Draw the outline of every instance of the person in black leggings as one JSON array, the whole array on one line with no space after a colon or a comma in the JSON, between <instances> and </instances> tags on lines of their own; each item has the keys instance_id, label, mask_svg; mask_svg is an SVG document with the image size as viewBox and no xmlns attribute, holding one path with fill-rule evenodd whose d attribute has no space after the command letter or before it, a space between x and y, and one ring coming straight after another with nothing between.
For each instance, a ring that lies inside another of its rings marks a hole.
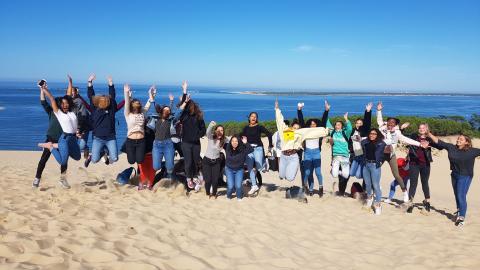
<instances>
[{"instance_id":1,"label":"person in black leggings","mask_svg":"<svg viewBox=\"0 0 480 270\"><path fill-rule=\"evenodd\" d=\"M221 157L220 155L222 150L225 143L224 126L218 125L213 121L211 121L207 129L206 134L208 141L207 149L202 160L202 168L203 178L205 182L205 190L207 196L217 198L217 190L219 178L221 177L222 166Z\"/></svg>"},{"instance_id":2,"label":"person in black leggings","mask_svg":"<svg viewBox=\"0 0 480 270\"><path fill-rule=\"evenodd\" d=\"M57 143L60 136L63 132L61 127L56 117L53 112L52 108L45 99L44 91L40 90L40 96L41 104L47 114L49 118L49 124L46 137L46 142ZM51 154L50 150L44 147L43 152L38 164L35 177L32 184L32 188L38 188L39 186L43 171L48 160ZM65 177L67 169L67 164L61 166L61 173L62 177ZM58 105L60 102L60 98L55 98Z\"/></svg>"},{"instance_id":3,"label":"person in black leggings","mask_svg":"<svg viewBox=\"0 0 480 270\"><path fill-rule=\"evenodd\" d=\"M410 138L419 142L427 142L430 147L426 148L419 147L411 145L409 147L409 178L410 182L409 193L410 204L406 212L411 213L414 207L413 201L416 191L419 176L420 176L424 198L423 204L426 211L430 212L430 198L429 179L431 167L430 165L433 160L430 146L438 149L442 149L428 136L429 130L428 124L424 123L421 123L418 128L418 133L412 134Z\"/></svg>"}]
</instances>

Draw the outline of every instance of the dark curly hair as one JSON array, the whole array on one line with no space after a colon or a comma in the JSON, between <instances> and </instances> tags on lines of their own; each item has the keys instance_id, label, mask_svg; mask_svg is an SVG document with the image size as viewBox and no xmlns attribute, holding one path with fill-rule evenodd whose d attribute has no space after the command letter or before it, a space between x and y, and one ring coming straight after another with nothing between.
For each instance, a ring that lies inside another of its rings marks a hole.
<instances>
[{"instance_id":1,"label":"dark curly hair","mask_svg":"<svg viewBox=\"0 0 480 270\"><path fill-rule=\"evenodd\" d=\"M72 97L69 95L64 95L64 96L60 98L60 104L56 103L60 106L57 107L61 108L61 102L62 104L63 100L66 100L67 101L69 105L69 110L67 111L72 112L74 108L74 103Z\"/></svg>"}]
</instances>

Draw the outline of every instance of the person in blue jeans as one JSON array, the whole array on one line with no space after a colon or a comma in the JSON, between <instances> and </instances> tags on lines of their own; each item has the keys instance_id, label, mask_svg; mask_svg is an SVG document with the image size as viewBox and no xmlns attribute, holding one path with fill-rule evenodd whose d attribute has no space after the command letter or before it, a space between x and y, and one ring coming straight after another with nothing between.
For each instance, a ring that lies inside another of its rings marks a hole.
<instances>
[{"instance_id":1,"label":"person in blue jeans","mask_svg":"<svg viewBox=\"0 0 480 270\"><path fill-rule=\"evenodd\" d=\"M55 115L60 125L63 132L58 141L58 143L54 144L52 142L42 143L38 145L41 147L50 149L51 153L60 165L66 166L67 164L69 156L75 160L79 160L81 156L80 149L77 142L78 126L76 114L73 111L73 102L70 96L66 95L61 98L60 109L55 100L55 99L48 89L46 82L41 85L41 89L45 95L49 98L53 112ZM70 186L65 178L61 178L59 182L63 188L68 189Z\"/></svg>"},{"instance_id":2,"label":"person in blue jeans","mask_svg":"<svg viewBox=\"0 0 480 270\"><path fill-rule=\"evenodd\" d=\"M381 171L381 167L383 163L384 154L384 150L386 145L383 141L383 134L379 130L374 128L370 130L368 134L368 138L363 140L361 143L364 159L363 173L363 177L365 182L367 194L367 201L366 206L370 208L375 198L375 203L374 208L376 216L381 214L381 199L382 195L380 187ZM375 196L373 196L373 191L375 192Z\"/></svg>"},{"instance_id":3,"label":"person in blue jeans","mask_svg":"<svg viewBox=\"0 0 480 270\"><path fill-rule=\"evenodd\" d=\"M106 146L108 150L110 164L118 160L117 142L116 139L115 122L115 115L117 111L117 106L115 88L111 77L107 77L109 88L109 95L96 96L93 87L93 81L96 77L93 73L88 79L88 97L90 101L92 125L92 129L93 139L92 146L91 161L94 163L98 162L102 156L103 148Z\"/></svg>"},{"instance_id":4,"label":"person in blue jeans","mask_svg":"<svg viewBox=\"0 0 480 270\"><path fill-rule=\"evenodd\" d=\"M269 145L269 151L273 147L272 138L272 133L263 126L258 124L258 114L255 112L250 112L248 119L248 125L244 127L241 136L246 138L248 143L252 146L253 152L248 155L246 161L250 179L252 183L252 187L248 193L250 196L259 190L257 183L257 172L265 171L265 156L263 143L261 139L262 133L268 137Z\"/></svg>"},{"instance_id":5,"label":"person in blue jeans","mask_svg":"<svg viewBox=\"0 0 480 270\"><path fill-rule=\"evenodd\" d=\"M188 95L180 106L174 117L173 118L171 114L172 108L168 106L156 106L156 110L159 115L159 119L156 121L155 128L155 139L153 143L152 155L153 165L153 170L160 170L162 165L162 160L165 159L165 165L167 172L168 178L172 179L173 174L174 162L175 151L173 142L171 138L172 137L171 130L175 122L177 122L179 118L186 106L190 99ZM173 100L174 96L170 95L170 104L173 104Z\"/></svg>"},{"instance_id":6,"label":"person in blue jeans","mask_svg":"<svg viewBox=\"0 0 480 270\"><path fill-rule=\"evenodd\" d=\"M466 135L459 135L455 145L440 140L435 136L429 132L428 136L440 147L447 150L450 163L452 187L454 192L457 209L456 215L455 226L464 226L467 209L467 194L473 178L473 175L475 159L480 156L480 149L476 148L473 148L472 141L470 137Z\"/></svg>"},{"instance_id":7,"label":"person in blue jeans","mask_svg":"<svg viewBox=\"0 0 480 270\"><path fill-rule=\"evenodd\" d=\"M225 166L225 173L227 177L227 199L231 199L232 193L235 188L237 200L241 202L243 194L242 185L244 169L244 164L246 160L248 154L252 152L253 148L248 144L246 138L241 139L240 141L239 136L235 135L230 138L229 143L224 145L226 155Z\"/></svg>"},{"instance_id":8,"label":"person in blue jeans","mask_svg":"<svg viewBox=\"0 0 480 270\"><path fill-rule=\"evenodd\" d=\"M316 139L307 139L303 144L304 149L303 154L302 165L301 170L303 170L303 184L308 191L309 196L313 196L314 186L313 172L315 172L319 185L319 196L323 198L323 178L321 172L321 147L323 138ZM330 105L325 100L325 110L321 120L312 118L308 119L305 124L302 108L303 109L305 103L298 103L298 107L297 114L299 123L302 128L306 128L325 127L328 119L328 114L330 109Z\"/></svg>"}]
</instances>

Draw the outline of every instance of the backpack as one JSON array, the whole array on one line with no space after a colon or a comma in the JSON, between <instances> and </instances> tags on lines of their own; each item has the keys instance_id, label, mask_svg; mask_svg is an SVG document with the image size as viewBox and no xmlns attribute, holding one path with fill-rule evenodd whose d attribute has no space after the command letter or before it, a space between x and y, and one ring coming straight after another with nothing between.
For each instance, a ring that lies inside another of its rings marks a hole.
<instances>
[{"instance_id":1,"label":"backpack","mask_svg":"<svg viewBox=\"0 0 480 270\"><path fill-rule=\"evenodd\" d=\"M136 176L136 169L135 171L134 167L129 167L117 175L116 181L120 184L123 185L128 184L131 177L133 171L135 172L134 176Z\"/></svg>"}]
</instances>

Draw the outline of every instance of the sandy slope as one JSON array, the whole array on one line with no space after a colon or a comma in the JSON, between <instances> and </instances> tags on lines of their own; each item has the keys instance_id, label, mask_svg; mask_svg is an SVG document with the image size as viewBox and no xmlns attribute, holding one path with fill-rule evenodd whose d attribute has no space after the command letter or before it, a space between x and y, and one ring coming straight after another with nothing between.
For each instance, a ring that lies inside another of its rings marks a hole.
<instances>
[{"instance_id":1,"label":"sandy slope","mask_svg":"<svg viewBox=\"0 0 480 270\"><path fill-rule=\"evenodd\" d=\"M55 185L60 171L52 156L44 173L41 190L33 192L30 187L40 152L18 152L2 151L0 157L0 269L321 269L480 269L480 189L478 183L480 161L475 167L476 176L469 192L469 208L467 225L462 228L455 227L450 219L455 207L449 177L448 162L445 151L435 157L431 179L432 206L436 209L427 215L416 209L413 214L406 214L396 205L384 205L382 216L376 216L362 208L361 203L352 199L333 197L329 194L322 198L314 197L306 204L284 199L284 188L291 183L278 181L276 173L269 173L263 176L270 189L262 188L259 198L246 198L241 202L227 200L223 197L209 201L203 193L192 194L188 199L181 187L153 192L140 192L128 187L117 187L112 182L118 172L127 166L125 154L121 156L121 161L108 167L102 164L91 165L86 172L79 162L70 162L68 178L73 187L68 192ZM323 158L323 170L327 194L331 189L332 178L328 174L329 152L324 145ZM384 165L382 184L385 196L392 176ZM423 194L419 185L416 201L421 202Z\"/></svg>"}]
</instances>

